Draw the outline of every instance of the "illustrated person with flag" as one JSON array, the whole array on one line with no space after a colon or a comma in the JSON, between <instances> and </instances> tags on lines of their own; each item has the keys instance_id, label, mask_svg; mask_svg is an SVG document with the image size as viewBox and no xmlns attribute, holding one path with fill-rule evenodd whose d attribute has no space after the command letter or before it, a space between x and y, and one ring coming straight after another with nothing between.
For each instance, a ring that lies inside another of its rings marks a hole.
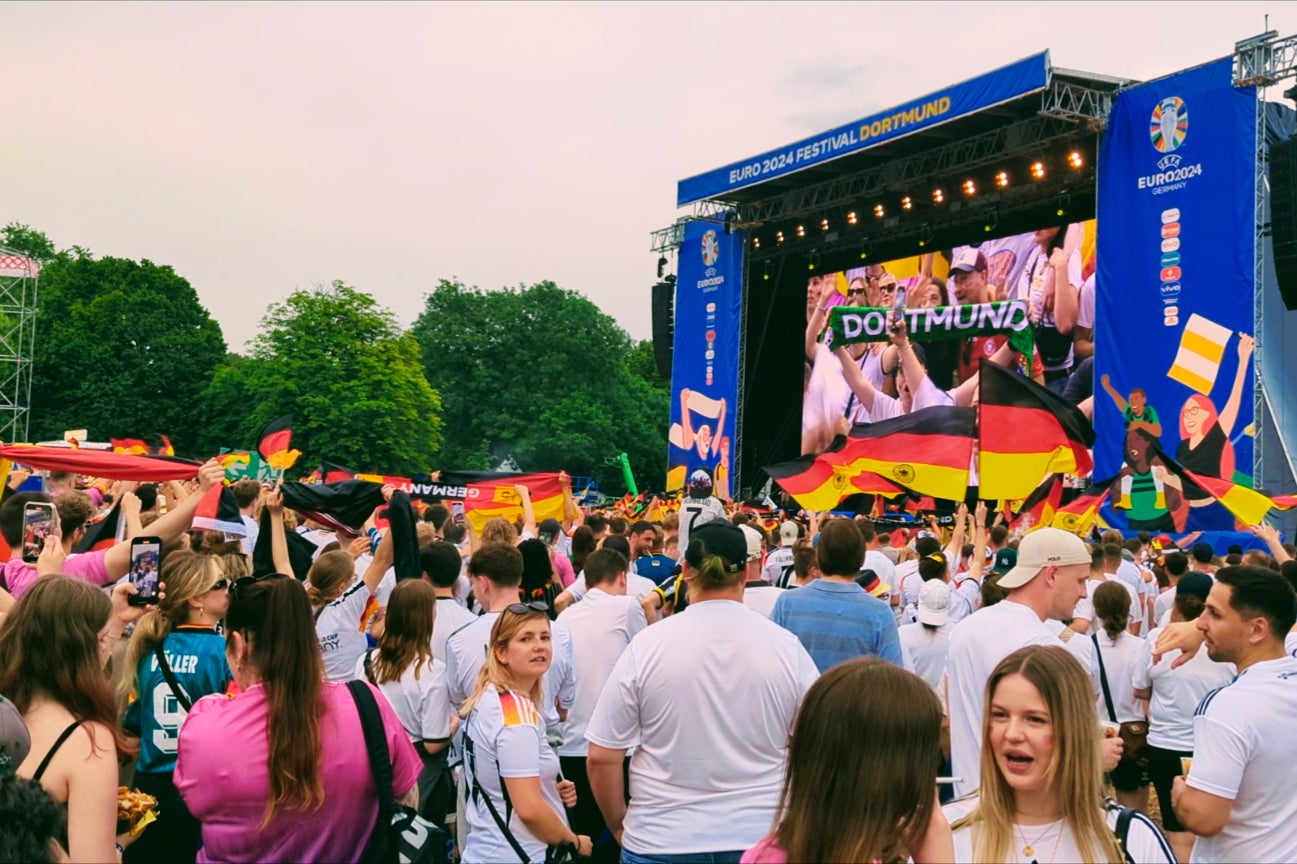
<instances>
[{"instance_id":1,"label":"illustrated person with flag","mask_svg":"<svg viewBox=\"0 0 1297 864\"><path fill-rule=\"evenodd\" d=\"M1230 393L1219 415L1212 400L1201 393L1190 394L1180 412L1180 429L1181 441L1176 450L1176 461L1189 471L1209 477L1232 480L1236 464L1234 447L1231 441L1241 406L1243 389L1256 340L1242 333L1237 347L1238 365ZM1215 506L1217 500L1206 490L1192 483L1185 491L1191 508L1195 509L1192 527L1199 530L1233 530L1234 520L1223 507Z\"/></svg>"},{"instance_id":2,"label":"illustrated person with flag","mask_svg":"<svg viewBox=\"0 0 1297 864\"><path fill-rule=\"evenodd\" d=\"M1168 469L1158 453L1156 440L1147 431L1132 424L1127 430L1125 452L1126 462L1114 481L1112 491L1114 509L1127 511L1129 528L1134 531L1183 532L1185 515L1183 486L1180 477Z\"/></svg>"}]
</instances>

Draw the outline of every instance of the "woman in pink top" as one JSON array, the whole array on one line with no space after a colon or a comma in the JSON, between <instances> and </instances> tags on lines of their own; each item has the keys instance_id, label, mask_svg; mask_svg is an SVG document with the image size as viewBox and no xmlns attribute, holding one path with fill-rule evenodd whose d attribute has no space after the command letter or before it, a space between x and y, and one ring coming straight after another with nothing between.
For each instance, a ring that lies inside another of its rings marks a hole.
<instances>
[{"instance_id":1,"label":"woman in pink top","mask_svg":"<svg viewBox=\"0 0 1297 864\"><path fill-rule=\"evenodd\" d=\"M939 741L943 710L933 689L918 676L871 656L847 661L827 670L806 693L792 731L780 808L773 832L741 857L742 864L786 864L790 861L849 862L878 862L911 859L917 864L955 860L951 832L937 800L936 778L941 758Z\"/></svg>"},{"instance_id":2,"label":"woman in pink top","mask_svg":"<svg viewBox=\"0 0 1297 864\"><path fill-rule=\"evenodd\" d=\"M190 811L202 824L203 845L197 860L232 862L279 861L312 862L359 862L364 852L378 815L378 796L372 777L359 714L346 685L323 681L322 662L306 592L296 580L277 575L272 577L248 577L235 581L226 618L227 660L242 694L232 699L213 694L196 702L180 732L174 782ZM416 781L421 764L399 719L375 688L392 762L394 797L417 807Z\"/></svg>"}]
</instances>

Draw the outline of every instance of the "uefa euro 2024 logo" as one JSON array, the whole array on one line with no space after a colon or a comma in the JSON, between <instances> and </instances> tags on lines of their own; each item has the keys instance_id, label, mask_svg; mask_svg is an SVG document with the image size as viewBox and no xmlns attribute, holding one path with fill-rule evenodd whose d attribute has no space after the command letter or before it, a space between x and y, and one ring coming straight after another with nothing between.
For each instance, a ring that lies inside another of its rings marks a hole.
<instances>
[{"instance_id":1,"label":"uefa euro 2024 logo","mask_svg":"<svg viewBox=\"0 0 1297 864\"><path fill-rule=\"evenodd\" d=\"M1187 107L1178 95L1164 98L1153 110L1150 123L1150 138L1155 149L1161 153L1171 153L1182 145L1187 135L1188 121Z\"/></svg>"},{"instance_id":2,"label":"uefa euro 2024 logo","mask_svg":"<svg viewBox=\"0 0 1297 864\"><path fill-rule=\"evenodd\" d=\"M703 234L701 247L703 262L706 267L712 267L718 259L719 255L719 246L717 240L717 235L715 230L708 230Z\"/></svg>"}]
</instances>

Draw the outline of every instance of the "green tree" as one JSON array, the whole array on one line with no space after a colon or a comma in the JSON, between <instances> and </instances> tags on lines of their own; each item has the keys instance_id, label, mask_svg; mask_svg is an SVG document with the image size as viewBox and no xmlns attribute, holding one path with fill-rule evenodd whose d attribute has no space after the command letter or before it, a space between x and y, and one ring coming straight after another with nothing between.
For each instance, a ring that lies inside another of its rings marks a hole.
<instances>
[{"instance_id":1,"label":"green tree","mask_svg":"<svg viewBox=\"0 0 1297 864\"><path fill-rule=\"evenodd\" d=\"M616 491L625 488L620 468L604 460L625 450L641 489L661 489L665 479L666 440L669 394L640 373L629 336L586 298L548 282L509 290L486 292L444 280L426 297L425 308L411 329L422 347L425 375L442 395L446 416L454 418L447 430L440 465L451 469L492 467L510 456L525 470L567 470L575 475L594 475L605 490Z\"/></svg>"},{"instance_id":2,"label":"green tree","mask_svg":"<svg viewBox=\"0 0 1297 864\"><path fill-rule=\"evenodd\" d=\"M241 418L218 429L228 447L255 446L255 434L266 422L288 412L294 415L293 447L304 452L294 470L308 471L326 459L364 472L411 473L430 470L441 440L441 401L422 374L419 347L413 338L402 333L392 314L368 295L336 280L331 286L298 292L267 309L251 357L227 356L205 395L209 413L227 412Z\"/></svg>"},{"instance_id":3,"label":"green tree","mask_svg":"<svg viewBox=\"0 0 1297 864\"><path fill-rule=\"evenodd\" d=\"M0 246L19 252L43 262L49 262L67 254L58 252L54 244L45 234L23 223L9 222L0 232Z\"/></svg>"},{"instance_id":4,"label":"green tree","mask_svg":"<svg viewBox=\"0 0 1297 864\"><path fill-rule=\"evenodd\" d=\"M220 327L200 303L193 287L169 266L116 258L95 259L83 251L78 254L57 253L45 266L40 276L32 384L30 434L33 440L56 438L69 428L87 428L94 439L168 435L180 453L193 453L205 419L194 409L227 350ZM33 255L45 252L46 248L31 248Z\"/></svg>"}]
</instances>

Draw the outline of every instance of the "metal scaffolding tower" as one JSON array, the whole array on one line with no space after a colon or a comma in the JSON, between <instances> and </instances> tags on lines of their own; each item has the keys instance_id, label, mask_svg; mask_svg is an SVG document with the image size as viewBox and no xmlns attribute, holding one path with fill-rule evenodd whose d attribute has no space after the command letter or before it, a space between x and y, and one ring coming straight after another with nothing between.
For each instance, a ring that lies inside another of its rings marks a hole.
<instances>
[{"instance_id":1,"label":"metal scaffolding tower","mask_svg":"<svg viewBox=\"0 0 1297 864\"><path fill-rule=\"evenodd\" d=\"M28 425L30 409L31 383L34 353L35 321L40 263L19 253L0 246L0 441L7 443L28 442Z\"/></svg>"}]
</instances>

